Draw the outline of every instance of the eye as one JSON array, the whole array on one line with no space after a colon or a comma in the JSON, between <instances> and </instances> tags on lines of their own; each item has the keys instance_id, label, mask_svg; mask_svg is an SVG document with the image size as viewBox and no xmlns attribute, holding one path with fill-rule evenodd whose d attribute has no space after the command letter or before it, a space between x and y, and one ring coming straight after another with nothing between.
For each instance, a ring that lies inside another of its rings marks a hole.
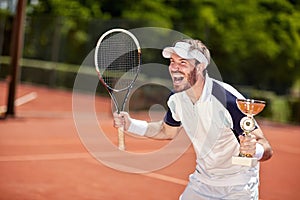
<instances>
[{"instance_id":1,"label":"eye","mask_svg":"<svg viewBox=\"0 0 300 200\"><path fill-rule=\"evenodd\" d=\"M183 66L187 65L187 61L183 60L181 61L181 65L185 65Z\"/></svg>"}]
</instances>

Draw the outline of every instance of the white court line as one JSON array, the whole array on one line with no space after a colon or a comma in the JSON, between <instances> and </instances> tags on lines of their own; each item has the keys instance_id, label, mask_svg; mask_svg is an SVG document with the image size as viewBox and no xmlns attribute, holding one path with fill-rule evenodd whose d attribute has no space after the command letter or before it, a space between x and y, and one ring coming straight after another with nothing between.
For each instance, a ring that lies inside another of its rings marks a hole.
<instances>
[{"instance_id":1,"label":"white court line","mask_svg":"<svg viewBox=\"0 0 300 200\"><path fill-rule=\"evenodd\" d=\"M0 162L5 162L24 161L30 161L47 160L55 160L74 159L78 159L87 158L91 158L91 155L87 153L61 153L59 154L43 154L25 155L7 156L0 156Z\"/></svg>"},{"instance_id":2,"label":"white court line","mask_svg":"<svg viewBox=\"0 0 300 200\"><path fill-rule=\"evenodd\" d=\"M32 92L30 93L25 95L15 100L15 104L16 106L20 106L29 102L37 98L37 94L36 92Z\"/></svg>"},{"instance_id":3,"label":"white court line","mask_svg":"<svg viewBox=\"0 0 300 200\"><path fill-rule=\"evenodd\" d=\"M188 183L188 181L186 180L180 179L173 177L161 174L155 173L149 173L147 174L141 174L141 175L157 179L173 183L176 183L177 184L186 186Z\"/></svg>"},{"instance_id":4,"label":"white court line","mask_svg":"<svg viewBox=\"0 0 300 200\"><path fill-rule=\"evenodd\" d=\"M30 93L29 93L23 96L16 99L15 102L15 106L20 106L29 102L37 98L37 94L36 92L32 92ZM7 107L5 104L4 106L0 106L0 113L3 113L7 111Z\"/></svg>"},{"instance_id":5,"label":"white court line","mask_svg":"<svg viewBox=\"0 0 300 200\"><path fill-rule=\"evenodd\" d=\"M60 160L79 159L83 159L92 158L92 156L88 153L64 153L62 154L43 154L37 155L39 154L32 155L28 155L8 156L0 156L0 162L9 162L28 161L39 161L56 160ZM184 186L188 184L188 181L170 176L165 175L151 172L152 173L139 173L139 175L148 177L168 182L181 185L185 185Z\"/></svg>"}]
</instances>

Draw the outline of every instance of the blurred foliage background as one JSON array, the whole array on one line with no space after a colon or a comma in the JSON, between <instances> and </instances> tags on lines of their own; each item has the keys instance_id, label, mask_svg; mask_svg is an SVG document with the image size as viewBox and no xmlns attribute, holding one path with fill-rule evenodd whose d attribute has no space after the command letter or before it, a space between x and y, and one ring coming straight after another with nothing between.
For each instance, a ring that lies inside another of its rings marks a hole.
<instances>
[{"instance_id":1,"label":"blurred foliage background","mask_svg":"<svg viewBox=\"0 0 300 200\"><path fill-rule=\"evenodd\" d=\"M285 122L300 123L300 0L224 0L220 1L214 0L62 0L28 0L26 11L25 36L23 54L23 59L29 59L27 66L37 68L47 65L45 63L56 63L50 70L52 76L47 84L53 86L58 85L58 80L62 80L62 85L66 87L72 86L74 79L70 78L61 78L67 76L60 73L67 68L71 71L75 72L86 56L94 47L97 40L102 33L111 28L119 27L127 29L151 26L173 29L194 38L202 40L208 47L224 81L233 85L240 89L246 96L264 99L270 104L264 113L265 116L277 121ZM7 0L0 0L0 51L1 55L0 78L6 78L8 71L5 66L8 62L5 56L9 56L9 52L12 23L14 13L3 4ZM36 77L40 76L45 81L45 75L35 74L36 78L26 78L26 69L22 69L22 77L24 81L38 81ZM31 64L33 59L40 62L37 64Z\"/></svg>"}]
</instances>

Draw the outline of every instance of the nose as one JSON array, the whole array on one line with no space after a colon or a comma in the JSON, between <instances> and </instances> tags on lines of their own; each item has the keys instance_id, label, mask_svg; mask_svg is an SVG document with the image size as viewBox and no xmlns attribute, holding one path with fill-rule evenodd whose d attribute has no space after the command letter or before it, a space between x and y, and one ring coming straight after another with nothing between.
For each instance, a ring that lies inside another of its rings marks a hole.
<instances>
[{"instance_id":1,"label":"nose","mask_svg":"<svg viewBox=\"0 0 300 200\"><path fill-rule=\"evenodd\" d=\"M170 71L174 72L175 71L179 71L179 65L177 63L173 62L171 62L169 66Z\"/></svg>"}]
</instances>

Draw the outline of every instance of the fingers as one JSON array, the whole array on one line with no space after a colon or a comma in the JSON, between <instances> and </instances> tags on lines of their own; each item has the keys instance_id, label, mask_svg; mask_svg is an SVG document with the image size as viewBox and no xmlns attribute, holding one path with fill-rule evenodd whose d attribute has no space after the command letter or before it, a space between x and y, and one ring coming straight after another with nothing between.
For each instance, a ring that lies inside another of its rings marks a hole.
<instances>
[{"instance_id":1,"label":"fingers","mask_svg":"<svg viewBox=\"0 0 300 200\"><path fill-rule=\"evenodd\" d=\"M129 114L126 112L119 112L121 113L114 112L113 115L114 120L113 121L113 126L116 128L124 127L124 128L126 131L129 123Z\"/></svg>"},{"instance_id":2,"label":"fingers","mask_svg":"<svg viewBox=\"0 0 300 200\"><path fill-rule=\"evenodd\" d=\"M256 142L257 144L256 136L251 134L250 134L246 136L239 136L240 142L240 152L244 155L253 156L256 152Z\"/></svg>"},{"instance_id":3,"label":"fingers","mask_svg":"<svg viewBox=\"0 0 300 200\"><path fill-rule=\"evenodd\" d=\"M114 113L113 115L114 119L113 122L113 126L116 128L123 127L124 125L124 119L120 114Z\"/></svg>"}]
</instances>

